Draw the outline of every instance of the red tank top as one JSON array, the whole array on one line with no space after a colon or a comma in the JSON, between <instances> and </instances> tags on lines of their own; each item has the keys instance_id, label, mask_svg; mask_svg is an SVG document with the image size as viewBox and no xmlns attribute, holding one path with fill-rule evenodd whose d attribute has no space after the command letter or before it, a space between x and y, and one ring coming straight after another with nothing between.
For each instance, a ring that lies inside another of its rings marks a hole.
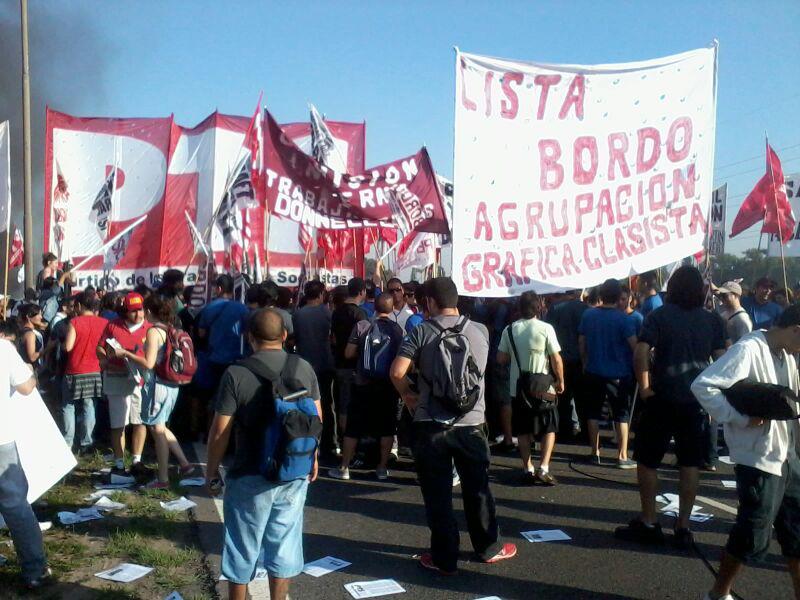
<instances>
[{"instance_id":1,"label":"red tank top","mask_svg":"<svg viewBox=\"0 0 800 600\"><path fill-rule=\"evenodd\" d=\"M99 361L96 354L96 348L109 321L98 316L88 315L71 318L70 324L76 331L76 340L72 351L68 353L65 374L72 375L95 373L100 373Z\"/></svg>"}]
</instances>

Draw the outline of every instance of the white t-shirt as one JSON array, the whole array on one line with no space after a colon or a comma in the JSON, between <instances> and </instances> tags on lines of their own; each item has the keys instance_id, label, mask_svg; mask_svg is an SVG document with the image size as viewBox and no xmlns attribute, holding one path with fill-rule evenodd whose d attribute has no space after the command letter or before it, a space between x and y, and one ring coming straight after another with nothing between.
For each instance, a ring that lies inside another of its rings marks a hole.
<instances>
[{"instance_id":1,"label":"white t-shirt","mask_svg":"<svg viewBox=\"0 0 800 600\"><path fill-rule=\"evenodd\" d=\"M525 372L550 374L550 356L560 352L561 348L553 326L534 317L533 319L521 319L511 324L511 331L519 356L519 361ZM508 336L508 326L503 331L498 350L510 356L510 374L509 381L511 397L515 396L519 370L512 346Z\"/></svg>"},{"instance_id":2,"label":"white t-shirt","mask_svg":"<svg viewBox=\"0 0 800 600\"><path fill-rule=\"evenodd\" d=\"M746 311L742 308L735 311L724 309L719 312L726 323L727 334L730 339L732 344L735 343L746 334L752 331L752 322Z\"/></svg>"},{"instance_id":3,"label":"white t-shirt","mask_svg":"<svg viewBox=\"0 0 800 600\"><path fill-rule=\"evenodd\" d=\"M391 314L392 321L395 321L405 332L405 326L407 321L409 317L413 315L414 313L406 303L403 308L398 310L393 310Z\"/></svg>"},{"instance_id":4,"label":"white t-shirt","mask_svg":"<svg viewBox=\"0 0 800 600\"><path fill-rule=\"evenodd\" d=\"M7 340L0 338L0 445L10 443L16 440L15 412L11 403L11 399L15 387L28 381L32 375L31 368L22 359L13 344Z\"/></svg>"}]
</instances>

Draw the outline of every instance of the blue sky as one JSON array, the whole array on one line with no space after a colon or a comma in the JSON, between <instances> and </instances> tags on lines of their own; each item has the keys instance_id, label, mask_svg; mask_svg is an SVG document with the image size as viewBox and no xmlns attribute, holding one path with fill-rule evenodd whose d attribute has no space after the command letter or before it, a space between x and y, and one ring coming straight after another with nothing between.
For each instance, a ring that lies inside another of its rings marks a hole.
<instances>
[{"instance_id":1,"label":"blue sky","mask_svg":"<svg viewBox=\"0 0 800 600\"><path fill-rule=\"evenodd\" d=\"M85 86L53 108L90 116L162 116L174 112L177 122L191 126L216 108L228 113L251 114L261 89L271 111L283 122L307 119L307 101L313 101L330 119L367 121L367 164L378 164L413 153L425 142L438 171L452 174L453 130L454 44L466 51L522 60L587 64L641 60L706 46L716 37L720 41L716 181L729 183L729 223L743 198L764 171L764 130L784 162L785 173L800 172L800 33L800 2L794 0L661 1L459 2L266 2L82 0L68 3L72 11L83 16L100 41L102 56L86 57L102 68L102 92L94 95ZM731 251L756 245L758 234L752 231L728 244ZM30 16L35 19L38 2L33 2Z\"/></svg>"}]
</instances>

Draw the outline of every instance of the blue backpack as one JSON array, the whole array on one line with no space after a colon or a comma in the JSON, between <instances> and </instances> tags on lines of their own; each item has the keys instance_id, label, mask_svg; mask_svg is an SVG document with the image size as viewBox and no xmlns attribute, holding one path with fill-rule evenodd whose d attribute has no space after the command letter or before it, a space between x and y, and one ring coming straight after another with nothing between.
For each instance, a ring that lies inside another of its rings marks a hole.
<instances>
[{"instance_id":1,"label":"blue backpack","mask_svg":"<svg viewBox=\"0 0 800 600\"><path fill-rule=\"evenodd\" d=\"M261 474L269 481L287 482L307 477L313 468L316 452L322 432L322 423L313 399L308 396L308 391L304 389L293 392L287 390L280 375L276 378L261 362L251 356L239 363L259 378L270 383L270 394L262 396L261 401L272 402L271 418L264 428L263 448L259 462ZM283 369L291 368L290 364L296 364L297 356L289 354Z\"/></svg>"},{"instance_id":2,"label":"blue backpack","mask_svg":"<svg viewBox=\"0 0 800 600\"><path fill-rule=\"evenodd\" d=\"M382 318L374 321L363 337L358 366L359 373L367 379L388 379L391 365L399 350L403 337L403 331L396 323Z\"/></svg>"}]
</instances>

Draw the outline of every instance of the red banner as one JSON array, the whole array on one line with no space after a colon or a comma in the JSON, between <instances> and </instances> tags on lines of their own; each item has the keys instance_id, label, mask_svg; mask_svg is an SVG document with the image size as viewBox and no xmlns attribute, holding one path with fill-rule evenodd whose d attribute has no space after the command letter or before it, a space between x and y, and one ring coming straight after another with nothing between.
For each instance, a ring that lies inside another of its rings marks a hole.
<instances>
[{"instance_id":1,"label":"red banner","mask_svg":"<svg viewBox=\"0 0 800 600\"><path fill-rule=\"evenodd\" d=\"M447 234L448 228L442 201L428 153L424 148L415 155L367 170L360 174L351 174L334 171L319 164L315 159L301 151L267 111L264 118L265 195L270 211L274 214L319 229L344 229L395 224L403 228Z\"/></svg>"}]
</instances>

